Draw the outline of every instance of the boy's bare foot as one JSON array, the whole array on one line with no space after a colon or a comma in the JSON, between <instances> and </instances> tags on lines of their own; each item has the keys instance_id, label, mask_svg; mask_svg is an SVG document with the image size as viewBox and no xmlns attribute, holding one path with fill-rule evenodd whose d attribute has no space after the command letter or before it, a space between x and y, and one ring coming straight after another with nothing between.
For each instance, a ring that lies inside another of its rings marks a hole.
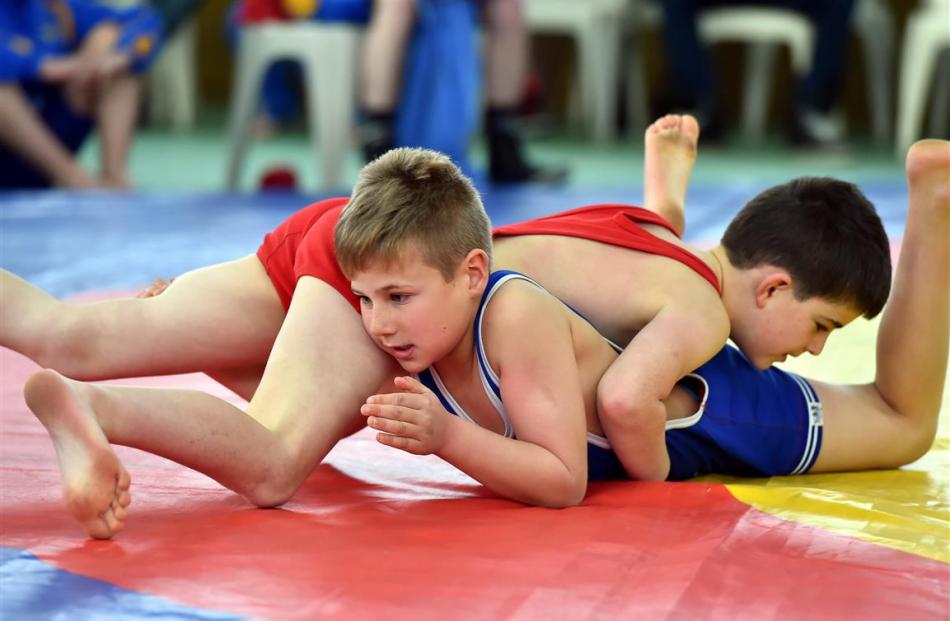
<instances>
[{"instance_id":1,"label":"boy's bare foot","mask_svg":"<svg viewBox=\"0 0 950 621\"><path fill-rule=\"evenodd\" d=\"M906 162L908 181L912 191L925 187L930 192L934 193L932 200L937 206L942 206L944 212L950 210L950 141L927 139L914 143L908 151Z\"/></svg>"},{"instance_id":2,"label":"boy's bare foot","mask_svg":"<svg viewBox=\"0 0 950 621\"><path fill-rule=\"evenodd\" d=\"M49 432L56 450L63 483L64 497L68 510L92 538L108 539L122 529L127 507L130 503L130 477L112 450L105 435L99 425L91 405L72 382L54 371L48 369L37 372L27 381L24 391L27 404Z\"/></svg>"},{"instance_id":3,"label":"boy's bare foot","mask_svg":"<svg viewBox=\"0 0 950 621\"><path fill-rule=\"evenodd\" d=\"M697 121L692 115L666 115L649 126L645 133L644 185L644 207L665 217L681 235L685 227L684 208L689 179L695 162L700 129Z\"/></svg>"}]
</instances>

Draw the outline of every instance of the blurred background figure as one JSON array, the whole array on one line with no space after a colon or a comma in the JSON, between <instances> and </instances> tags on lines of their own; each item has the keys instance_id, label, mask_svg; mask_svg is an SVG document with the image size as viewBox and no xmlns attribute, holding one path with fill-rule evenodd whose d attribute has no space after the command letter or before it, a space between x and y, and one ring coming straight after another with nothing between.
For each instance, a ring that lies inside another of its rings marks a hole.
<instances>
[{"instance_id":1,"label":"blurred background figure","mask_svg":"<svg viewBox=\"0 0 950 621\"><path fill-rule=\"evenodd\" d=\"M368 22L372 0L325 0L318 2L311 0L234 0L228 10L226 26L227 39L232 51L238 44L238 30L241 25L277 20L296 19L309 19L328 22L341 21L362 24ZM261 108L252 130L256 137L266 137L287 129L296 129L303 116L302 93L300 84L302 67L296 61L285 60L274 63L268 70L262 86ZM182 2L186 0L158 0Z\"/></svg>"},{"instance_id":2,"label":"blurred background figure","mask_svg":"<svg viewBox=\"0 0 950 621\"><path fill-rule=\"evenodd\" d=\"M530 162L515 123L529 61L529 40L520 0L325 0L319 3L305 0L238 0L228 21L232 42L238 25L277 19L304 19L366 23L359 77L359 97L361 112L360 142L365 162L396 146L421 146L445 152L471 174L468 152L471 140L478 128L482 101L486 102L482 125L488 154L488 177L495 183L560 182L567 176L564 168L536 166ZM261 111L253 131L259 138L296 123L301 117L300 66L294 61L275 62L264 79ZM484 85L478 35L480 27L486 33Z\"/></svg>"},{"instance_id":3,"label":"blurred background figure","mask_svg":"<svg viewBox=\"0 0 950 621\"><path fill-rule=\"evenodd\" d=\"M0 188L37 188L46 187L83 188L92 187L129 188L127 160L138 113L141 87L138 75L147 68L159 48L162 24L157 12L144 5L119 8L90 0L3 0L0 7ZM94 127L99 136L101 168L98 175L82 168L74 155Z\"/></svg>"},{"instance_id":4,"label":"blurred background figure","mask_svg":"<svg viewBox=\"0 0 950 621\"><path fill-rule=\"evenodd\" d=\"M692 111L700 121L705 144L721 138L724 127L721 108L717 93L718 85L708 50L700 40L698 21L701 12L709 8L735 5L778 7L800 12L814 24L814 47L810 69L789 92L793 98L790 117L787 121L787 134L792 145L825 146L840 143L843 131L830 113L839 91L846 52L848 48L851 19L855 1L849 0L659 0L662 12L665 49L669 70L668 83L673 90L672 107Z\"/></svg>"},{"instance_id":5,"label":"blurred background figure","mask_svg":"<svg viewBox=\"0 0 950 621\"><path fill-rule=\"evenodd\" d=\"M150 4L159 14L162 20L162 27L163 39L167 41L182 26L199 11L206 2L206 0L148 0L147 4Z\"/></svg>"},{"instance_id":6,"label":"blurred background figure","mask_svg":"<svg viewBox=\"0 0 950 621\"><path fill-rule=\"evenodd\" d=\"M489 179L496 183L557 183L565 180L567 171L564 167L545 167L530 163L515 123L530 59L529 36L520 0L390 0L375 3L365 34L361 75L361 103L363 110L363 153L367 162L395 146L423 146L442 149L466 163L456 152L464 152L471 137L483 99L486 103L482 125L486 143ZM480 18L486 35L484 58L484 97L479 86L480 73L476 33ZM431 97L443 88L435 102Z\"/></svg>"}]
</instances>

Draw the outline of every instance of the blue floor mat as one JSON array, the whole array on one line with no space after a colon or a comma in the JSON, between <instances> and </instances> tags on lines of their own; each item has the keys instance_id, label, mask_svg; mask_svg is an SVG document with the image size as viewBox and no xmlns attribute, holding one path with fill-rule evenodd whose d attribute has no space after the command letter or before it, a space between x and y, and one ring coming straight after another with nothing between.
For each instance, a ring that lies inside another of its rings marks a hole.
<instances>
[{"instance_id":1,"label":"blue floor mat","mask_svg":"<svg viewBox=\"0 0 950 621\"><path fill-rule=\"evenodd\" d=\"M264 235L297 209L322 197L285 193L236 194L220 193L129 193L42 191L0 194L0 265L58 296L90 290L124 289L143 285L158 276L170 277L191 269L236 258L255 252ZM553 188L515 187L484 190L483 195L489 214L496 225L518 221L594 203L640 203L642 188L596 190ZM763 188L747 184L692 187L688 199L686 240L708 245L718 240L727 224L742 205ZM893 183L865 184L864 191L876 205L891 238L900 238L906 214L906 189Z\"/></svg>"}]
</instances>

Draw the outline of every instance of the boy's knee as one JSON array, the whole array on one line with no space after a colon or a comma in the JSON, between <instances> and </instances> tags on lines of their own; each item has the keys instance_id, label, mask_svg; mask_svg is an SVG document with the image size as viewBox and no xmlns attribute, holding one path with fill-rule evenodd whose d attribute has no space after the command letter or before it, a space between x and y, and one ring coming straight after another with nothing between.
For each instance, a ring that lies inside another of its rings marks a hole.
<instances>
[{"instance_id":1,"label":"boy's knee","mask_svg":"<svg viewBox=\"0 0 950 621\"><path fill-rule=\"evenodd\" d=\"M269 464L263 464L258 473L257 479L240 492L250 502L259 508L271 508L279 506L290 500L299 488L307 476L298 474L287 456L272 458Z\"/></svg>"},{"instance_id":2,"label":"boy's knee","mask_svg":"<svg viewBox=\"0 0 950 621\"><path fill-rule=\"evenodd\" d=\"M101 331L87 323L68 320L47 322L46 336L39 345L39 350L30 356L41 365L56 369L71 377L83 379L87 376L95 374L95 365L101 349L97 344Z\"/></svg>"},{"instance_id":3,"label":"boy's knee","mask_svg":"<svg viewBox=\"0 0 950 621\"><path fill-rule=\"evenodd\" d=\"M243 494L245 498L255 506L259 508L275 508L289 501L296 491L296 487L291 488L278 482L274 483L266 482L257 485Z\"/></svg>"}]
</instances>

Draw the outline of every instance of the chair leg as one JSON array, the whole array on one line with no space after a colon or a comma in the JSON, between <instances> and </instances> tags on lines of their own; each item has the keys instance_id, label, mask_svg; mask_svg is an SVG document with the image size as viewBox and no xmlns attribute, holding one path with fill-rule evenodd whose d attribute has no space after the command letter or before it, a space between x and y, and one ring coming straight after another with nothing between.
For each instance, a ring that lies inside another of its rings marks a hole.
<instances>
[{"instance_id":1,"label":"chair leg","mask_svg":"<svg viewBox=\"0 0 950 621\"><path fill-rule=\"evenodd\" d=\"M883 17L858 25L865 66L865 78L868 84L872 131L875 141L885 144L891 140L891 90L894 78L893 66L894 39L893 26L889 19Z\"/></svg>"},{"instance_id":2,"label":"chair leg","mask_svg":"<svg viewBox=\"0 0 950 621\"><path fill-rule=\"evenodd\" d=\"M314 49L305 62L306 82L306 101L311 142L320 168L320 187L330 189L341 188L343 163L350 148L356 87L355 81L358 41L355 33L344 30L327 32L320 49ZM319 85L324 85L324 92L319 91Z\"/></svg>"},{"instance_id":3,"label":"chair leg","mask_svg":"<svg viewBox=\"0 0 950 621\"><path fill-rule=\"evenodd\" d=\"M916 137L920 135L921 123L926 105L926 95L936 62L937 50L940 44L933 35L933 30L928 27L927 14L915 14L910 17L906 28L905 47L902 59L896 146L899 157L903 157L909 147Z\"/></svg>"},{"instance_id":4,"label":"chair leg","mask_svg":"<svg viewBox=\"0 0 950 621\"><path fill-rule=\"evenodd\" d=\"M628 136L641 138L649 122L647 84L644 67L644 58L639 41L634 41L627 46L628 52L626 62L627 66L626 79L627 127ZM639 33L635 33L634 37L640 37Z\"/></svg>"},{"instance_id":5,"label":"chair leg","mask_svg":"<svg viewBox=\"0 0 950 621\"><path fill-rule=\"evenodd\" d=\"M239 189L241 172L249 138L249 127L257 105L265 71L270 64L269 60L248 40L246 43L239 46L238 58L234 70L234 92L232 93L230 114L228 160L226 176L226 188L233 191Z\"/></svg>"},{"instance_id":6,"label":"chair leg","mask_svg":"<svg viewBox=\"0 0 950 621\"><path fill-rule=\"evenodd\" d=\"M745 87L743 96L742 113L743 118L742 123L743 131L747 137L759 142L765 134L766 116L768 108L771 77L774 64L777 44L758 42L747 46Z\"/></svg>"},{"instance_id":7,"label":"chair leg","mask_svg":"<svg viewBox=\"0 0 950 621\"><path fill-rule=\"evenodd\" d=\"M948 130L948 116L950 116L950 50L944 49L937 67L933 86L934 92L928 124L928 135L936 137L946 137Z\"/></svg>"}]
</instances>

